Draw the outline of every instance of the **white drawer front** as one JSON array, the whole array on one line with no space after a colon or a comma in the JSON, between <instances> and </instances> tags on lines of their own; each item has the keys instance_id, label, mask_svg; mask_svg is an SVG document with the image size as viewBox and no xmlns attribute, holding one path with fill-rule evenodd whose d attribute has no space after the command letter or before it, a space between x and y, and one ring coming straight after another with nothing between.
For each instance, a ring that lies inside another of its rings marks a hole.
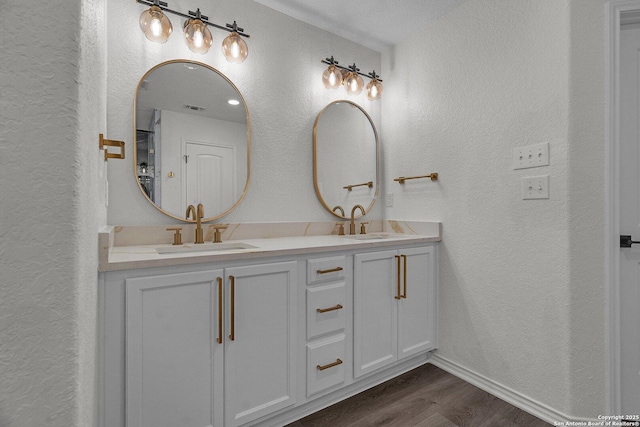
<instances>
[{"instance_id":1,"label":"white drawer front","mask_svg":"<svg viewBox=\"0 0 640 427\"><path fill-rule=\"evenodd\" d=\"M313 259L307 260L307 272L308 284L312 284L335 280L344 279L345 275L345 262L346 264L345 256L335 256L337 257L332 257Z\"/></svg>"},{"instance_id":2,"label":"white drawer front","mask_svg":"<svg viewBox=\"0 0 640 427\"><path fill-rule=\"evenodd\" d=\"M345 358L346 354L345 341L345 335L341 334L331 338L307 345L307 397L340 384L345 381L345 367L348 362Z\"/></svg>"},{"instance_id":3,"label":"white drawer front","mask_svg":"<svg viewBox=\"0 0 640 427\"><path fill-rule=\"evenodd\" d=\"M307 340L321 335L342 330L345 328L345 317L346 305L345 284L343 281L338 283L316 287L307 289Z\"/></svg>"}]
</instances>

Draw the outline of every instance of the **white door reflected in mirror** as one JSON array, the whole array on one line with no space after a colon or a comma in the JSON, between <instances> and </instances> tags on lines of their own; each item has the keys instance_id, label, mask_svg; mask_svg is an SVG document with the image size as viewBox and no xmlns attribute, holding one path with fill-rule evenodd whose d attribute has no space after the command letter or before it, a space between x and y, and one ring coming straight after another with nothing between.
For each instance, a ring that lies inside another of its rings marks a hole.
<instances>
[{"instance_id":1,"label":"white door reflected in mirror","mask_svg":"<svg viewBox=\"0 0 640 427\"><path fill-rule=\"evenodd\" d=\"M219 218L230 212L242 201L250 183L250 127L249 112L242 96L233 83L217 70L205 64L184 60L164 62L154 67L143 76L139 84L135 99L134 120L135 125L134 166L135 177L143 195L158 209L167 215L184 221L187 205L202 203L204 207L204 222Z\"/></svg>"}]
</instances>

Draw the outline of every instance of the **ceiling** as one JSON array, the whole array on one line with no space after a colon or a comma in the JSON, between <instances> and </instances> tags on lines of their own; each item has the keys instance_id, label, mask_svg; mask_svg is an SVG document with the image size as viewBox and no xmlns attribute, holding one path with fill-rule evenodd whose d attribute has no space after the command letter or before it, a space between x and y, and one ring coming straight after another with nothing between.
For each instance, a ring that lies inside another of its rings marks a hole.
<instances>
[{"instance_id":1,"label":"ceiling","mask_svg":"<svg viewBox=\"0 0 640 427\"><path fill-rule=\"evenodd\" d=\"M423 28L430 22L444 15L467 0L355 0L349 1L337 0L254 0L257 2L299 20L358 43L379 52L383 52Z\"/></svg>"}]
</instances>

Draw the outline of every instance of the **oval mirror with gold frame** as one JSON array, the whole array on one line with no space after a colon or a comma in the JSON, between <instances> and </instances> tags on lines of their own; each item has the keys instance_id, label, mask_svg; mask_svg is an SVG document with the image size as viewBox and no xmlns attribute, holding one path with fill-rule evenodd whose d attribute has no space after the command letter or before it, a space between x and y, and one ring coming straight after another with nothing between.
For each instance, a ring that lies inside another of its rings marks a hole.
<instances>
[{"instance_id":1,"label":"oval mirror with gold frame","mask_svg":"<svg viewBox=\"0 0 640 427\"><path fill-rule=\"evenodd\" d=\"M314 187L320 203L333 215L342 218L350 216L351 209L357 205L362 205L367 213L373 206L377 197L379 185L379 140L375 126L371 118L363 108L351 101L341 100L330 103L319 113L315 121L313 131L314 175Z\"/></svg>"},{"instance_id":2,"label":"oval mirror with gold frame","mask_svg":"<svg viewBox=\"0 0 640 427\"><path fill-rule=\"evenodd\" d=\"M189 60L175 60L162 63L150 69L139 81L134 102L134 177L143 196L160 211L173 218L188 222L194 222L185 218L188 205L204 204L204 222L214 220L227 214L239 205L246 193L250 182L250 115L244 99L235 85L223 74L209 65Z\"/></svg>"}]
</instances>

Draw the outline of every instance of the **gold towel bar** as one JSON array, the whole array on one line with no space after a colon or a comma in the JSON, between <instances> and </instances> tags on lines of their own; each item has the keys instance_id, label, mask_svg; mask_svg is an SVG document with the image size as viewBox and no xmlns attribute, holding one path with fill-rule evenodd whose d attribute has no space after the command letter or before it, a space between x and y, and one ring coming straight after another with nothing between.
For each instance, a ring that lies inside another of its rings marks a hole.
<instances>
[{"instance_id":1,"label":"gold towel bar","mask_svg":"<svg viewBox=\"0 0 640 427\"><path fill-rule=\"evenodd\" d=\"M433 181L437 181L438 179L438 173L431 173L431 174L419 176L405 177L400 177L393 180L402 184L407 180L415 179L428 178L432 180Z\"/></svg>"},{"instance_id":2,"label":"gold towel bar","mask_svg":"<svg viewBox=\"0 0 640 427\"><path fill-rule=\"evenodd\" d=\"M355 187L366 186L370 188L374 187L373 186L373 182L371 181L363 183L360 184L350 185L348 185L343 187L343 189L348 189L348 191L353 191L351 190Z\"/></svg>"}]
</instances>

